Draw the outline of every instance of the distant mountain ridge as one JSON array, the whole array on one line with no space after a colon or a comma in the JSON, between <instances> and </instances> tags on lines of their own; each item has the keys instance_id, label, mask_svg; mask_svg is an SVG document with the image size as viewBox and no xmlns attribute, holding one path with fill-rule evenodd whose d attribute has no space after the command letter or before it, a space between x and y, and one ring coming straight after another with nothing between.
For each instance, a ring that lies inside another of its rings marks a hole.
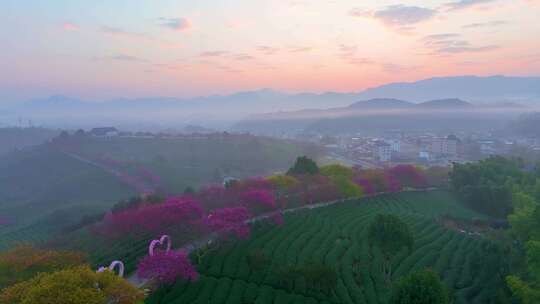
<instances>
[{"instance_id":1,"label":"distant mountain ridge","mask_svg":"<svg viewBox=\"0 0 540 304\"><path fill-rule=\"evenodd\" d=\"M387 98L376 98L368 100L356 102L350 105L348 108L353 109L375 109L373 108L380 109L389 108L393 109L400 108L410 108L415 106L415 104L410 102L397 99Z\"/></svg>"},{"instance_id":2,"label":"distant mountain ridge","mask_svg":"<svg viewBox=\"0 0 540 304\"><path fill-rule=\"evenodd\" d=\"M247 118L252 121L274 119L280 120L289 119L316 119L349 116L360 116L389 113L417 113L438 111L439 112L487 111L502 109L522 111L528 107L515 103L509 103L482 105L477 105L455 98L440 99L427 101L419 103L414 103L403 100L388 98L375 98L367 100L358 101L346 107L341 107L326 109L314 109L286 112L278 112L259 114Z\"/></svg>"},{"instance_id":3,"label":"distant mountain ridge","mask_svg":"<svg viewBox=\"0 0 540 304\"><path fill-rule=\"evenodd\" d=\"M441 99L433 100L417 104L416 106L418 107L425 108L429 108L433 109L437 108L441 109L442 108L463 108L472 107L474 106L470 103L456 98L452 98L448 99Z\"/></svg>"},{"instance_id":4,"label":"distant mountain ridge","mask_svg":"<svg viewBox=\"0 0 540 304\"><path fill-rule=\"evenodd\" d=\"M523 113L532 109L515 103L487 104L473 104L457 98L438 99L417 103L391 98L376 98L357 102L345 107L334 108L323 110L309 110L286 112L279 112L254 115L236 124L233 129L238 131L251 132L258 134L275 135L307 132L339 134L343 132L375 132L383 130L429 130L450 129L469 130L481 128L499 128L510 120Z\"/></svg>"},{"instance_id":5,"label":"distant mountain ridge","mask_svg":"<svg viewBox=\"0 0 540 304\"><path fill-rule=\"evenodd\" d=\"M310 110L312 112L330 109L350 107L356 109L402 109L415 107L442 108L460 105L465 108L464 99L473 104L508 104L517 103L540 106L540 77L517 77L495 76L487 77L467 76L433 78L407 83L392 83L369 89L356 93L346 93L328 92L319 94L313 93L290 94L268 89L240 92L228 95L217 95L188 98L173 98L163 97L130 99L122 98L101 102L91 102L60 95L19 103L0 103L0 120L6 122L15 121L20 117L32 119L39 123L54 127L62 123L75 126L83 124L87 126L99 124L115 125L131 122L169 127L174 126L183 128L188 125L200 125L204 127L219 128L250 116L259 114ZM414 104L430 101L418 107ZM360 99L368 102L359 103ZM449 97L453 99L440 100Z\"/></svg>"},{"instance_id":6,"label":"distant mountain ridge","mask_svg":"<svg viewBox=\"0 0 540 304\"><path fill-rule=\"evenodd\" d=\"M532 102L540 102L540 77L511 77L498 75L489 77L471 76L439 77L431 78L413 82L408 82L392 83L368 89L359 93L359 99L388 98L395 98L420 102L427 100L434 100L453 96L456 98L468 100L475 102L513 101Z\"/></svg>"}]
</instances>

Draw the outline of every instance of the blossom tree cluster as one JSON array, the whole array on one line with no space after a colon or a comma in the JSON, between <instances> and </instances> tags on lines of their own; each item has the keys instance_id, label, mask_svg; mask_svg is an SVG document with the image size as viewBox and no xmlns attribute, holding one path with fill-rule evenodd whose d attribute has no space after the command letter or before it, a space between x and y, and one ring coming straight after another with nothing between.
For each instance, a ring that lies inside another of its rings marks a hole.
<instances>
[{"instance_id":1,"label":"blossom tree cluster","mask_svg":"<svg viewBox=\"0 0 540 304\"><path fill-rule=\"evenodd\" d=\"M170 197L164 203L140 205L135 208L107 214L101 224L95 228L95 231L110 238L122 237L128 235L135 235L147 233L158 234L162 234L170 232L171 227L177 227L179 224L184 223L183 227L193 229L200 228L205 212L199 202L189 197Z\"/></svg>"},{"instance_id":2,"label":"blossom tree cluster","mask_svg":"<svg viewBox=\"0 0 540 304\"><path fill-rule=\"evenodd\" d=\"M245 239L249 237L250 233L250 229L248 221L251 217L251 215L246 207L233 207L229 208L224 208L215 210L208 215L206 222L209 228L213 231L225 237L233 235L241 239Z\"/></svg>"},{"instance_id":3,"label":"blossom tree cluster","mask_svg":"<svg viewBox=\"0 0 540 304\"><path fill-rule=\"evenodd\" d=\"M187 252L183 250L156 252L155 254L144 257L139 263L137 269L137 274L139 278L153 280L163 284L167 284L174 283L179 278L190 281L195 281L198 279L199 275L195 268L190 261Z\"/></svg>"},{"instance_id":4,"label":"blossom tree cluster","mask_svg":"<svg viewBox=\"0 0 540 304\"><path fill-rule=\"evenodd\" d=\"M285 175L275 175L265 178L253 178L228 182L223 185L214 184L203 187L197 191L191 191L179 196L172 196L157 200L148 199L107 214L102 222L95 226L95 231L110 238L129 236L141 237L151 235L172 235L183 244L187 243L186 239L175 237L188 235L193 239L204 236L215 235L222 239L247 239L250 235L250 223L257 218L279 225L284 224L283 211L286 209L350 198L358 198L364 195L399 191L406 187L425 187L426 183L423 171L415 167L403 165L384 169L373 169L351 168L339 165L331 165L314 168L312 162L304 160L295 170L291 170ZM137 273L139 277L164 283L171 283L180 278L187 280L197 280L198 274L189 259L187 251L181 250L170 250L168 245L166 250L153 251L139 262ZM159 244L164 245L160 239Z\"/></svg>"},{"instance_id":5,"label":"blossom tree cluster","mask_svg":"<svg viewBox=\"0 0 540 304\"><path fill-rule=\"evenodd\" d=\"M108 213L95 230L108 237L113 238L129 235L153 234L189 234L193 236L211 232L217 232L222 235L232 235L242 238L249 236L249 226L245 223L250 217L268 214L269 219L277 224L283 223L282 210L312 204L379 193L400 191L405 187L421 188L428 184L422 170L411 165L400 165L385 169L373 169L351 168L339 165L328 165L320 168L307 170L292 170L286 175L276 175L265 178L253 178L231 182L224 185L215 184L202 187L199 191L195 191L179 196L172 196L160 201L148 200L116 212ZM311 168L313 164L309 162Z\"/></svg>"}]
</instances>

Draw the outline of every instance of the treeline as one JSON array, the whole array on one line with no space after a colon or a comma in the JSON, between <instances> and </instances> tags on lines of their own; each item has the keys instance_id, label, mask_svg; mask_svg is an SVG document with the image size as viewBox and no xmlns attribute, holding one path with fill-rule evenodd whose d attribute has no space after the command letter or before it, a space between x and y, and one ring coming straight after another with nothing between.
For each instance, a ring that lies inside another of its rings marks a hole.
<instances>
[{"instance_id":1,"label":"treeline","mask_svg":"<svg viewBox=\"0 0 540 304\"><path fill-rule=\"evenodd\" d=\"M515 188L524 189L540 198L540 183L537 178L540 178L540 169L526 171L524 162L519 159L508 159L498 156L494 156L474 163L462 164L455 164L450 174L451 187L455 192L459 194L466 204L470 207L475 210L497 218L505 218L513 211L512 194Z\"/></svg>"},{"instance_id":2,"label":"treeline","mask_svg":"<svg viewBox=\"0 0 540 304\"><path fill-rule=\"evenodd\" d=\"M176 240L184 240L186 235L198 235L206 233L193 225L193 221L187 223L182 212L177 213L178 217L174 219L175 210L181 207L186 202L190 202L206 215L229 208L241 208L251 217L272 213L278 214L285 209L349 198L357 198L378 193L395 192L410 188L444 187L447 182L448 171L443 168L424 169L410 165L401 165L384 169L371 169L353 168L335 164L320 167L310 158L304 156L298 158L286 174L273 175L263 178L251 178L243 180L229 180L223 184L211 184L197 190L187 187L182 195L165 197L155 194L118 202L100 223L88 220L100 235L115 238L128 236L135 237L149 233L165 233L174 235ZM169 220L164 221L165 214Z\"/></svg>"},{"instance_id":3,"label":"treeline","mask_svg":"<svg viewBox=\"0 0 540 304\"><path fill-rule=\"evenodd\" d=\"M498 239L510 252L511 257L508 263L511 275L506 278L507 284L518 302L526 304L540 303L540 166L531 167L526 165L519 159L508 159L501 157L493 157L474 163L461 165L455 164L453 170L450 174L451 186L464 200L471 208L497 218L507 218L511 228L499 235Z\"/></svg>"}]
</instances>

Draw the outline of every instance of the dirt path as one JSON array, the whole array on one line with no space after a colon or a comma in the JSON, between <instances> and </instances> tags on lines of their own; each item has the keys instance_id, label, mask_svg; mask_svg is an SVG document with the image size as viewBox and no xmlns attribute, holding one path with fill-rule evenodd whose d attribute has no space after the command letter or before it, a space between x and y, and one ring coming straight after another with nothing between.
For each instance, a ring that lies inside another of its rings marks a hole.
<instances>
[{"instance_id":1,"label":"dirt path","mask_svg":"<svg viewBox=\"0 0 540 304\"><path fill-rule=\"evenodd\" d=\"M135 177L131 177L126 173L118 169L96 161L87 158L70 152L60 151L67 156L78 161L85 163L100 169L106 172L111 175L115 176L117 179L131 187L141 193L151 193L155 191L155 187L145 182L143 179Z\"/></svg>"}]
</instances>

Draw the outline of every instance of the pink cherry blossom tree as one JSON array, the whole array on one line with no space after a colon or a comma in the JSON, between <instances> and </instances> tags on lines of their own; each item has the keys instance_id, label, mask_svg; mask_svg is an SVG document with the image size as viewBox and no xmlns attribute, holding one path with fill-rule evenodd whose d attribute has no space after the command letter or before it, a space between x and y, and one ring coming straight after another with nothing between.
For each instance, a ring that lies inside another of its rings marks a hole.
<instances>
[{"instance_id":1,"label":"pink cherry blossom tree","mask_svg":"<svg viewBox=\"0 0 540 304\"><path fill-rule=\"evenodd\" d=\"M365 178L359 177L358 177L354 179L354 182L361 187L362 187L363 193L366 195L371 195L376 193L376 191L375 187L372 182Z\"/></svg>"},{"instance_id":2,"label":"pink cherry blossom tree","mask_svg":"<svg viewBox=\"0 0 540 304\"><path fill-rule=\"evenodd\" d=\"M386 190L391 193L400 191L401 189L402 191L402 186L399 180L393 175L389 173L385 172L384 177L386 185Z\"/></svg>"},{"instance_id":3,"label":"pink cherry blossom tree","mask_svg":"<svg viewBox=\"0 0 540 304\"><path fill-rule=\"evenodd\" d=\"M129 209L114 213L108 213L100 225L94 231L111 238L116 238L128 235L136 235L141 233L164 234L170 233L173 227L183 226L184 227L195 227L202 224L202 220L205 216L205 212L198 202L194 199L189 197L171 197L166 200L165 203L152 205L141 205L136 208Z\"/></svg>"},{"instance_id":4,"label":"pink cherry blossom tree","mask_svg":"<svg viewBox=\"0 0 540 304\"><path fill-rule=\"evenodd\" d=\"M272 191L264 189L254 189L243 192L239 195L241 204L245 206L251 210L258 213L261 212L267 212L276 209L276 202L274 194Z\"/></svg>"},{"instance_id":5,"label":"pink cherry blossom tree","mask_svg":"<svg viewBox=\"0 0 540 304\"><path fill-rule=\"evenodd\" d=\"M247 208L243 207L232 207L230 208L223 208L214 210L207 216L206 222L211 231L218 233L221 236L226 238L232 235L242 239L248 238L250 234L250 228L249 223L246 222L252 217Z\"/></svg>"},{"instance_id":6,"label":"pink cherry blossom tree","mask_svg":"<svg viewBox=\"0 0 540 304\"><path fill-rule=\"evenodd\" d=\"M175 251L163 252L158 252L151 256L147 256L140 260L137 267L137 273L138 277L143 279L154 280L161 284L171 284L180 279L191 281L196 281L199 277L199 275L189 259L187 252L180 250Z\"/></svg>"},{"instance_id":7,"label":"pink cherry blossom tree","mask_svg":"<svg viewBox=\"0 0 540 304\"><path fill-rule=\"evenodd\" d=\"M398 165L387 170L387 174L394 176L403 186L410 187L419 188L426 187L427 183L426 178L422 172L416 167L412 165Z\"/></svg>"}]
</instances>

